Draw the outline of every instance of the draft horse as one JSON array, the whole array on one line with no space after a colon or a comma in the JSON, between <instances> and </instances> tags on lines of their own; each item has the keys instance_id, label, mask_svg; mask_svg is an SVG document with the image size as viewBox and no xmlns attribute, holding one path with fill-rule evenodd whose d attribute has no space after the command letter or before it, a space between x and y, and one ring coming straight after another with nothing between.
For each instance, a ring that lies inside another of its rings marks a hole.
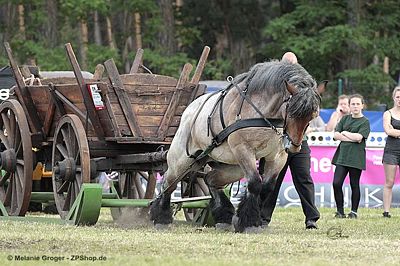
<instances>
[{"instance_id":1,"label":"draft horse","mask_svg":"<svg viewBox=\"0 0 400 266\"><path fill-rule=\"evenodd\" d=\"M230 228L233 220L236 232L251 232L258 229L261 224L260 213L260 194L263 182L276 178L286 161L287 151L296 152L300 150L304 133L309 123L317 114L321 99L318 91L322 91L325 86L325 82L318 86L313 78L301 65L282 60L260 63L253 66L248 72L238 75L224 91L203 95L191 103L183 113L180 124L167 155L168 169L164 176L163 190L150 206L150 219L157 225L166 225L172 223L172 213L170 205L171 194L184 176L208 164L212 170L204 177L212 196L211 211L218 228ZM236 212L228 197L223 192L223 187L244 177L248 178L248 186ZM264 169L262 175L257 167L257 160L260 160L260 169Z\"/></svg>"}]
</instances>

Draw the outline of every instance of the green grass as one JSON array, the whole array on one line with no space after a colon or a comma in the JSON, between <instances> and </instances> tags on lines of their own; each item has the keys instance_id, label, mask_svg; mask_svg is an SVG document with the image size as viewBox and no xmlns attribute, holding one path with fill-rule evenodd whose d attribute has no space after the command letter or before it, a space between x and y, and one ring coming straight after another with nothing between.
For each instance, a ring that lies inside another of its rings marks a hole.
<instances>
[{"instance_id":1,"label":"green grass","mask_svg":"<svg viewBox=\"0 0 400 266\"><path fill-rule=\"evenodd\" d=\"M23 255L28 256L64 256L64 261L57 262L57 265L72 264L94 264L88 261L72 261L66 260L74 255L95 256L104 256L107 260L102 264L109 265L270 265L398 265L400 245L400 209L392 209L392 219L382 219L381 209L359 209L359 219L355 220L333 218L334 209L320 208L322 217L319 222L319 230L304 230L304 217L300 208L276 208L270 227L260 234L252 235L216 232L213 228L196 228L178 220L168 231L157 231L148 225L134 225L126 228L113 223L108 209L103 209L99 222L93 227L77 227L69 225L61 225L7 221L0 221L0 265L8 265L7 256ZM32 265L55 264L51 261L40 261L11 261L15 265ZM327 232L331 227L340 228L343 237L333 239L327 236Z\"/></svg>"}]
</instances>

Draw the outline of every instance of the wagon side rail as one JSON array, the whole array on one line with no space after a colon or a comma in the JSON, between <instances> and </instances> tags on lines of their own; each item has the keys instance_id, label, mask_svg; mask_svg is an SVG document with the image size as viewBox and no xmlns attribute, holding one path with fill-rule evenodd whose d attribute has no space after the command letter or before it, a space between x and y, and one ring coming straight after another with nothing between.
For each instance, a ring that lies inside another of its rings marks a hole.
<instances>
[{"instance_id":1,"label":"wagon side rail","mask_svg":"<svg viewBox=\"0 0 400 266\"><path fill-rule=\"evenodd\" d=\"M87 112L88 117L95 130L96 134L100 139L104 139L105 134L101 125L100 119L96 112L95 106L93 102L92 98L87 88L87 85L84 79L82 74L81 69L72 48L71 44L67 43L65 46L68 58L70 62L79 87L82 95Z\"/></svg>"},{"instance_id":2,"label":"wagon side rail","mask_svg":"<svg viewBox=\"0 0 400 266\"><path fill-rule=\"evenodd\" d=\"M23 76L13 56L11 48L8 42L5 42L4 44L7 55L16 80L17 85L15 88L15 92L17 96L18 100L22 106L28 121L33 139L39 139L34 143L41 143L39 142L45 138L44 133L42 128L42 124L40 120L36 109L33 103L32 98L29 91L26 86Z\"/></svg>"},{"instance_id":3,"label":"wagon side rail","mask_svg":"<svg viewBox=\"0 0 400 266\"><path fill-rule=\"evenodd\" d=\"M169 127L170 127L172 119L175 114L177 110L178 105L180 101L182 92L184 87L188 82L190 73L192 69L192 65L188 63L184 65L184 66L177 84L176 88L166 112L164 115L157 133L158 138L163 139L165 138ZM198 86L197 86L206 63L210 49L208 46L205 46L203 50L202 54L199 60L194 73L190 82L192 86L194 86L191 96L188 103L189 104L198 96L200 91ZM200 94L204 93L204 90L200 93Z\"/></svg>"}]
</instances>

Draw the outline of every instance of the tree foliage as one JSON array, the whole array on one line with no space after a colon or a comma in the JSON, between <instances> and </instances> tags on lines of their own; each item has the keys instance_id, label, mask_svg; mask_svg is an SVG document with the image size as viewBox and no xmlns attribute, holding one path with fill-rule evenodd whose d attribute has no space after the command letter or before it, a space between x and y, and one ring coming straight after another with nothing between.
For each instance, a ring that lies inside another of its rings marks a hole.
<instances>
[{"instance_id":1,"label":"tree foliage","mask_svg":"<svg viewBox=\"0 0 400 266\"><path fill-rule=\"evenodd\" d=\"M0 42L9 41L20 64L33 61L44 70L69 70L70 66L65 55L64 44L70 42L76 51L87 44L87 71L93 71L95 65L113 57L122 74L132 62L138 45L145 49L145 65L155 73L178 76L184 63L189 62L195 64L204 46L209 45L212 51L202 79L220 79L246 71L255 63L274 58L279 58L288 50L295 52L301 64L318 80L331 80L324 98L326 108L335 105L337 90L336 80L340 78L344 80L344 93L362 92L372 104L387 101L390 96L390 89L398 78L400 67L400 16L397 0L323 0L315 1L293 0L185 0L181 1L141 0L62 0L55 1L41 0L0 0ZM82 45L80 21L85 21L88 31L88 43ZM173 6L173 17L166 17L161 3ZM8 64L5 53L0 50L0 65ZM166 18L176 26L173 31L166 30ZM95 27L100 28L101 42L95 40ZM175 39L173 46L167 46L160 40L170 40ZM389 74L383 71L385 59L389 64ZM115 46L109 44L115 41Z\"/></svg>"}]
</instances>

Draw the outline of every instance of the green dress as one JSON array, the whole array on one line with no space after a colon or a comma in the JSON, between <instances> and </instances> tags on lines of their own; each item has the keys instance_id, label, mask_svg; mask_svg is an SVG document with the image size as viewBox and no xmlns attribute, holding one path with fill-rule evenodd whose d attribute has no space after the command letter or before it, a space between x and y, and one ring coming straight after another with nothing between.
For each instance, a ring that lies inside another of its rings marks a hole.
<instances>
[{"instance_id":1,"label":"green dress","mask_svg":"<svg viewBox=\"0 0 400 266\"><path fill-rule=\"evenodd\" d=\"M338 132L347 131L353 133L358 133L362 135L363 139L360 143L354 142L348 142L342 141L338 147L334 155L332 160L332 164L336 165L340 165L359 169L364 170L366 169L366 154L365 150L366 144L366 140L370 132L370 125L369 121L365 116L358 118L353 118L350 114L342 118L337 125L334 132Z\"/></svg>"}]
</instances>

